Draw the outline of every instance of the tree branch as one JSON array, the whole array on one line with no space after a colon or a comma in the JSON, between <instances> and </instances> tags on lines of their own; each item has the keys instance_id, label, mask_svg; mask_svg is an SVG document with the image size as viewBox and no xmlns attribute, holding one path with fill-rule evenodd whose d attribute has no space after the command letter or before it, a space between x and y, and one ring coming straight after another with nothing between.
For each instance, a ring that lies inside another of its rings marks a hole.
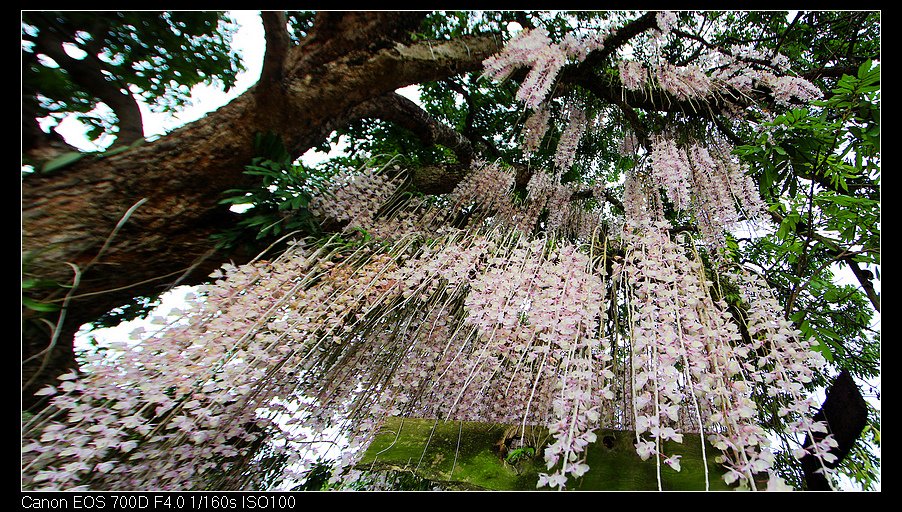
<instances>
[{"instance_id":1,"label":"tree branch","mask_svg":"<svg viewBox=\"0 0 902 512\"><path fill-rule=\"evenodd\" d=\"M408 33L416 29L426 14L425 12L356 11L352 12L328 11L319 11L316 15L312 29L309 34L291 53L287 67L293 68L318 67L352 53L391 45L397 42L405 42L409 40Z\"/></svg>"},{"instance_id":2,"label":"tree branch","mask_svg":"<svg viewBox=\"0 0 902 512\"><path fill-rule=\"evenodd\" d=\"M359 105L353 109L353 114L359 118L372 117L391 122L412 132L428 145L440 144L449 148L456 154L461 164L468 167L474 157L472 143L466 138L455 130L440 122L408 98L394 92L370 100Z\"/></svg>"},{"instance_id":3,"label":"tree branch","mask_svg":"<svg viewBox=\"0 0 902 512\"><path fill-rule=\"evenodd\" d=\"M480 68L483 60L499 49L499 43L490 35L466 36L447 41L434 41L424 40L408 45L399 44L374 51L364 57L357 53L344 55L324 68L309 68L306 60L294 60L286 70L285 87L292 107L303 126L291 125L284 135L287 147L298 156L317 144L334 129L360 117L360 113L353 110L356 106L410 84L439 79ZM328 89L328 95L314 96L310 94L318 89ZM297 46L292 49L292 55L301 47Z\"/></svg>"},{"instance_id":4,"label":"tree branch","mask_svg":"<svg viewBox=\"0 0 902 512\"><path fill-rule=\"evenodd\" d=\"M631 39L646 31L657 28L656 12L649 12L626 24L609 37L604 40L604 44L601 49L591 52L583 62L571 68L569 72L575 75L580 76L594 75L595 68L601 64L618 49L624 45ZM569 70L563 70L562 75L566 76Z\"/></svg>"},{"instance_id":5,"label":"tree branch","mask_svg":"<svg viewBox=\"0 0 902 512\"><path fill-rule=\"evenodd\" d=\"M590 52L582 62L564 67L559 74L557 80L559 84L576 83L588 88L598 77L596 72L598 67L604 65L606 60L631 39L646 31L657 28L656 12L649 12L629 22L604 40L604 45L599 49ZM527 70L521 69L510 77L515 80L522 81L526 76ZM564 91L558 88L558 94Z\"/></svg>"},{"instance_id":6,"label":"tree branch","mask_svg":"<svg viewBox=\"0 0 902 512\"><path fill-rule=\"evenodd\" d=\"M499 158L501 154L497 147L492 142L476 132L474 128L475 116L477 108L471 94L460 84L449 78L444 81L452 91L456 92L462 95L468 107L463 134L468 139L483 145L488 153L493 158Z\"/></svg>"},{"instance_id":7,"label":"tree branch","mask_svg":"<svg viewBox=\"0 0 902 512\"><path fill-rule=\"evenodd\" d=\"M281 81L284 71L285 61L290 45L290 40L287 28L287 20L283 11L261 11L261 17L264 29L266 46L261 75L259 82L263 86L257 91L268 91Z\"/></svg>"},{"instance_id":8,"label":"tree branch","mask_svg":"<svg viewBox=\"0 0 902 512\"><path fill-rule=\"evenodd\" d=\"M806 237L810 235L812 239L816 240L824 245L827 249L827 253L834 257L836 260L845 262L855 276L876 311L880 313L880 299L875 289L871 280L873 276L870 272L861 268L858 263L853 259L855 255L861 252L852 252L844 250L831 240L817 233L811 228L802 222L796 224L796 234L801 237ZM772 219L780 225L785 217L774 211L769 212Z\"/></svg>"},{"instance_id":9,"label":"tree branch","mask_svg":"<svg viewBox=\"0 0 902 512\"><path fill-rule=\"evenodd\" d=\"M457 83L452 78L448 78L442 81L453 91L456 92L462 96L467 106L467 112L463 130L463 134L468 137L472 136L475 114L475 106L471 96L468 92L462 85Z\"/></svg>"},{"instance_id":10,"label":"tree branch","mask_svg":"<svg viewBox=\"0 0 902 512\"><path fill-rule=\"evenodd\" d=\"M608 189L604 189L602 198L598 199L603 199L616 207L622 212L624 209L623 205L619 198L612 194ZM587 189L574 192L571 196L570 200L585 199L596 197L596 192L592 189Z\"/></svg>"},{"instance_id":11,"label":"tree branch","mask_svg":"<svg viewBox=\"0 0 902 512\"><path fill-rule=\"evenodd\" d=\"M43 53L51 58L69 75L71 79L109 107L118 118L118 131L115 145L128 145L143 136L143 119L137 102L129 93L123 93L119 86L104 77L104 64L91 52L82 60L74 59L65 52L62 45L65 41L60 36L59 30L41 30L36 40L36 53ZM56 22L51 19L47 22L51 26L57 26Z\"/></svg>"}]
</instances>

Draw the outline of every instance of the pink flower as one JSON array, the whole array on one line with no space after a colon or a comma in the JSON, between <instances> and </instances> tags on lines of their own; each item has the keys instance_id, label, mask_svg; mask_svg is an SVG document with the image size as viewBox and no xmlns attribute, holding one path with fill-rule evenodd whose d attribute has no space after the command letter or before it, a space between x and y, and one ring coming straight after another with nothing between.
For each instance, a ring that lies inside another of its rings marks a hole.
<instances>
[{"instance_id":1,"label":"pink flower","mask_svg":"<svg viewBox=\"0 0 902 512\"><path fill-rule=\"evenodd\" d=\"M578 144L586 128L586 116L584 110L575 107L570 113L570 119L567 127L561 135L555 155L555 164L560 171L565 171L570 168L573 164Z\"/></svg>"},{"instance_id":2,"label":"pink flower","mask_svg":"<svg viewBox=\"0 0 902 512\"><path fill-rule=\"evenodd\" d=\"M659 11L656 15L656 21L659 28L661 32L665 35L669 34L672 26L677 22L677 18L676 14L672 11Z\"/></svg>"},{"instance_id":3,"label":"pink flower","mask_svg":"<svg viewBox=\"0 0 902 512\"><path fill-rule=\"evenodd\" d=\"M626 89L635 91L642 89L647 81L648 76L646 68L640 63L635 61L626 61L622 60L618 62L618 67L622 84Z\"/></svg>"}]
</instances>

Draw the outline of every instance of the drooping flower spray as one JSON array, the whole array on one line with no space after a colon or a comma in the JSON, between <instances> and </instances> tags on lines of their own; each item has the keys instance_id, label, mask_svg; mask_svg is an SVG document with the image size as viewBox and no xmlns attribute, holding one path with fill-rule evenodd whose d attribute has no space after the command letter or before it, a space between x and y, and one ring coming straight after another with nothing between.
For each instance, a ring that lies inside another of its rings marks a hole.
<instances>
[{"instance_id":1,"label":"drooping flower spray","mask_svg":"<svg viewBox=\"0 0 902 512\"><path fill-rule=\"evenodd\" d=\"M680 443L688 436L699 436L705 459L719 458L726 482L756 486L755 477L773 472L774 452L756 400L764 397L780 404L778 413L792 433L824 432L806 387L825 363L787 319L762 279L739 267L715 276L725 233L748 221L764 222L764 205L747 175L722 141L680 141L661 132L644 149L634 134L621 149L640 163L625 173L621 219L615 224L574 200L578 190L561 178L573 166L592 111L585 103L550 109L557 73L603 47L606 34L572 35L556 44L544 29L522 30L501 53L485 61L486 75L497 79L522 66L530 69L516 96L532 112L523 131L527 155L537 151L551 123L564 125L551 170L534 169L520 201L512 202L515 174L497 162L478 162L452 192L432 202L402 194L403 175L371 168L339 174L332 189L311 201L311 211L338 226L342 235L323 240L295 240L277 257L217 271L181 319L88 357L80 372L61 375L59 385L43 389L48 405L23 427L23 488L30 489L206 490L291 488L320 457L336 461L334 481L353 481L362 469L356 465L388 416L474 421L546 428L550 436L537 485L567 489L590 469L585 456L600 427L634 431L637 456L654 461L659 484L664 471L680 471ZM782 100L814 97L815 92L799 79L742 71L739 52L708 56L713 68L669 64L653 51L651 62L621 61L615 71L627 91L658 89L684 102L764 83ZM719 278L738 285L747 316L737 318L714 285ZM835 441L829 435L817 445L795 447L797 458L810 452L828 464ZM669 205L696 229L676 235L664 212ZM657 16L658 39L667 37L680 20L670 12ZM597 185L598 202L612 192ZM566 123L553 118L553 112L568 112ZM701 253L716 264L705 266Z\"/></svg>"}]
</instances>

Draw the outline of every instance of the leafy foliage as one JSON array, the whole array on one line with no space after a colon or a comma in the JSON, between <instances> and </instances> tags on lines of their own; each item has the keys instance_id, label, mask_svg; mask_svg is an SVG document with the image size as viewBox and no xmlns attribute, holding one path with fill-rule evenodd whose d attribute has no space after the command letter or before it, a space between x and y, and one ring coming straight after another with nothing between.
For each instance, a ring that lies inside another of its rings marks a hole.
<instances>
[{"instance_id":1,"label":"leafy foliage","mask_svg":"<svg viewBox=\"0 0 902 512\"><path fill-rule=\"evenodd\" d=\"M856 76L842 75L827 99L777 115L754 144L738 147L736 151L752 168L762 192L772 203L772 216L780 222L776 231L754 240L743 241L743 260L760 266L786 306L786 314L806 337L817 340L819 350L836 368L849 370L863 385L880 375L880 332L872 327L875 318L874 305L860 284L842 284L836 280L836 273L843 270L848 274L847 265L855 265L866 278L873 279L872 267L879 277L880 235L879 66L868 60L858 68ZM879 477L879 463L869 446L879 447L880 416L872 409L868 417L867 437L858 441L842 467L862 488L871 489Z\"/></svg>"},{"instance_id":2,"label":"leafy foliage","mask_svg":"<svg viewBox=\"0 0 902 512\"><path fill-rule=\"evenodd\" d=\"M759 138L760 145L741 146L736 150L752 167L764 195L770 198L781 221L777 231L749 245L748 259L768 270L770 281L780 289L793 309L786 311L806 334L813 334L826 347L833 347L838 363L851 362L842 345L864 345L872 315L863 291L855 286L834 284L831 265L850 259L857 264L880 265L879 141L872 135L879 133L879 67L867 62L860 67L858 78L844 76L829 99L815 103L809 108L794 109L778 116L768 126L772 129ZM875 376L876 367L865 370L856 364L859 377Z\"/></svg>"},{"instance_id":3,"label":"leafy foliage","mask_svg":"<svg viewBox=\"0 0 902 512\"><path fill-rule=\"evenodd\" d=\"M200 83L220 84L229 90L234 84L239 72L245 70L238 57L231 49L231 38L237 28L222 12L183 11L150 13L142 12L22 11L23 86L25 109L37 118L48 117L58 122L67 115L73 114L90 127L86 137L92 140L115 131L115 122L96 108L102 100L92 86L74 78L71 65L97 70L96 80L104 80L141 98L155 111L177 111L190 102L190 88ZM51 57L64 49L75 63L57 62Z\"/></svg>"},{"instance_id":4,"label":"leafy foliage","mask_svg":"<svg viewBox=\"0 0 902 512\"><path fill-rule=\"evenodd\" d=\"M254 187L246 189L231 189L223 193L227 196L219 203L250 207L241 216L235 227L216 236L219 247L231 247L249 232L256 240L271 239L285 233L301 231L305 234L317 233L319 228L308 207L313 194L324 190L329 181L329 174L311 170L301 164L295 163L278 137L272 134L260 135L255 138L255 152L259 155L245 169L245 174L258 177L259 181Z\"/></svg>"}]
</instances>

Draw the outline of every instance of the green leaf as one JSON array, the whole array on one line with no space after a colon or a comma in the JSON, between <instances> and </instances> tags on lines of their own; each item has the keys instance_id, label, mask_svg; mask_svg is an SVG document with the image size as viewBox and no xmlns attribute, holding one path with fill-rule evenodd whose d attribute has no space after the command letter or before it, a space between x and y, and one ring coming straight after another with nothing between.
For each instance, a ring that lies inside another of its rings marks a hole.
<instances>
[{"instance_id":1,"label":"green leaf","mask_svg":"<svg viewBox=\"0 0 902 512\"><path fill-rule=\"evenodd\" d=\"M820 353L821 353L828 362L833 362L834 358L833 354L829 347L825 344L817 341L817 344L812 344L811 349Z\"/></svg>"},{"instance_id":2,"label":"green leaf","mask_svg":"<svg viewBox=\"0 0 902 512\"><path fill-rule=\"evenodd\" d=\"M103 157L107 157L115 155L131 149L131 146L122 146L104 152L97 156Z\"/></svg>"},{"instance_id":3,"label":"green leaf","mask_svg":"<svg viewBox=\"0 0 902 512\"><path fill-rule=\"evenodd\" d=\"M22 302L24 306L32 310L40 312L52 312L60 310L60 305L40 302L27 297L22 296Z\"/></svg>"},{"instance_id":4,"label":"green leaf","mask_svg":"<svg viewBox=\"0 0 902 512\"><path fill-rule=\"evenodd\" d=\"M78 152L67 152L45 163L41 170L42 173L49 173L61 169L74 163L84 157L88 153Z\"/></svg>"},{"instance_id":5,"label":"green leaf","mask_svg":"<svg viewBox=\"0 0 902 512\"><path fill-rule=\"evenodd\" d=\"M220 200L217 204L247 204L251 203L251 198L248 196L234 196L236 197L231 197Z\"/></svg>"},{"instance_id":6,"label":"green leaf","mask_svg":"<svg viewBox=\"0 0 902 512\"><path fill-rule=\"evenodd\" d=\"M786 216L781 223L779 228L777 232L777 237L781 239L786 239L790 233L794 233L797 224L799 220L799 217L797 213L793 212L792 214Z\"/></svg>"},{"instance_id":7,"label":"green leaf","mask_svg":"<svg viewBox=\"0 0 902 512\"><path fill-rule=\"evenodd\" d=\"M27 278L22 280L22 284L21 285L22 289L26 289L47 288L59 287L60 285L54 281L45 279L39 279Z\"/></svg>"},{"instance_id":8,"label":"green leaf","mask_svg":"<svg viewBox=\"0 0 902 512\"><path fill-rule=\"evenodd\" d=\"M869 59L860 65L858 72L858 76L861 80L868 76L872 66L872 61L873 60Z\"/></svg>"},{"instance_id":9,"label":"green leaf","mask_svg":"<svg viewBox=\"0 0 902 512\"><path fill-rule=\"evenodd\" d=\"M789 196L794 199L797 195L798 189L798 180L794 179L790 179L789 182Z\"/></svg>"}]
</instances>

